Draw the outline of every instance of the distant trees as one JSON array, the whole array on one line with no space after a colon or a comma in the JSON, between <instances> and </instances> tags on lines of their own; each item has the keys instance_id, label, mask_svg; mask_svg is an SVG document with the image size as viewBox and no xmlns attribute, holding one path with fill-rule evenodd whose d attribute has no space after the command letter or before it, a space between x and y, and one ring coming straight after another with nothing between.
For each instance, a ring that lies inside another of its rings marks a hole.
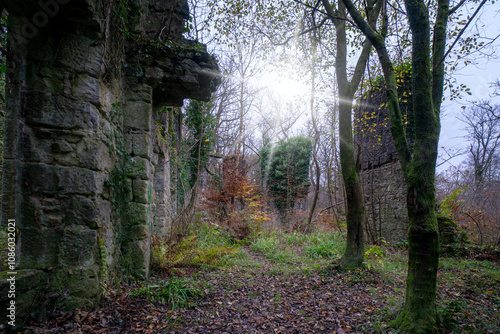
<instances>
[{"instance_id":1,"label":"distant trees","mask_svg":"<svg viewBox=\"0 0 500 334\"><path fill-rule=\"evenodd\" d=\"M468 145L465 152L467 156L466 160L459 166L450 168L439 175L438 184L441 189L442 200L440 207L442 211L450 214L468 234L470 241L481 245L500 246L500 126L500 106L494 104L490 101L473 102L463 110L460 118L466 126Z\"/></svg>"},{"instance_id":2,"label":"distant trees","mask_svg":"<svg viewBox=\"0 0 500 334\"><path fill-rule=\"evenodd\" d=\"M161 136L170 145L170 164L173 198L172 202L175 215L173 224L175 231L179 236L186 232L185 229L191 218L198 195L201 176L208 164L209 154L212 150L216 119L211 113L213 104L190 100L183 112L180 108L164 108L162 112L166 113L167 129L160 128Z\"/></svg>"},{"instance_id":3,"label":"distant trees","mask_svg":"<svg viewBox=\"0 0 500 334\"><path fill-rule=\"evenodd\" d=\"M210 112L212 104L191 100L185 109L184 117L186 126L191 134L187 141L189 154L189 158L187 161L189 187L194 187L199 180L201 171L207 166L209 156L208 155L212 149L213 145L215 122L215 118Z\"/></svg>"},{"instance_id":4,"label":"distant trees","mask_svg":"<svg viewBox=\"0 0 500 334\"><path fill-rule=\"evenodd\" d=\"M283 222L288 223L290 219L290 215L296 200L299 195L303 196L307 193L307 189L309 185L309 169L312 153L312 140L302 136L298 136L287 140L283 140L273 146L269 145L263 148L261 154L261 170L268 189L269 193L273 200L279 213L280 217Z\"/></svg>"},{"instance_id":5,"label":"distant trees","mask_svg":"<svg viewBox=\"0 0 500 334\"><path fill-rule=\"evenodd\" d=\"M462 112L462 116L461 120L467 125L466 130L468 134L467 138L470 140L469 151L470 160L472 164L473 170L475 188L480 190L486 182L498 181L500 170L500 157L499 153L500 143L500 105L493 105L488 101L482 101L473 104Z\"/></svg>"}]
</instances>

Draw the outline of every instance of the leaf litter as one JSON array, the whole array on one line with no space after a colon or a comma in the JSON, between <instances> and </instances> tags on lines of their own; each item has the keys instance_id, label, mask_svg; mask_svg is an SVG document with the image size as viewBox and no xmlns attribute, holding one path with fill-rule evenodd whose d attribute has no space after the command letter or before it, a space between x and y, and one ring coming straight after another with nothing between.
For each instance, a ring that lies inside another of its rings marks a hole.
<instances>
[{"instance_id":1,"label":"leaf litter","mask_svg":"<svg viewBox=\"0 0 500 334\"><path fill-rule=\"evenodd\" d=\"M139 288L132 286L127 291L111 295L104 299L101 307L91 311L55 312L44 322L32 322L25 328L32 333L252 333L398 333L386 325L403 300L404 277L390 281L386 280L376 270L360 270L355 272L341 273L330 270L303 271L291 264L281 270L261 256L246 249L251 258L259 264L250 268L243 266L231 266L227 268L194 269L187 275L192 275L191 284L202 284L205 288L202 296L192 300L189 307L173 309L166 305L151 302L144 296L131 297L131 292ZM481 321L488 320L494 324L499 320L498 310L500 303L499 290L490 284L481 290L470 286L470 275L454 282L441 279L438 284L438 307L442 322L441 333L495 333L495 326L481 328ZM156 282L169 279L156 277Z\"/></svg>"}]
</instances>

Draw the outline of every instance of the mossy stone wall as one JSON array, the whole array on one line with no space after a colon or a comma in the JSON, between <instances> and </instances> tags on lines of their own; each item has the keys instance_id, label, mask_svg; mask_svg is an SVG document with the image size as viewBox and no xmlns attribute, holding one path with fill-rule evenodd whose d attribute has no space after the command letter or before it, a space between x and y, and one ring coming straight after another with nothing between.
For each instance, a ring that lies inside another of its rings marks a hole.
<instances>
[{"instance_id":1,"label":"mossy stone wall","mask_svg":"<svg viewBox=\"0 0 500 334\"><path fill-rule=\"evenodd\" d=\"M168 233L170 217L166 208L169 184L168 151L166 146L158 144L157 127L164 125L159 109L163 106L180 106L184 98L209 99L217 83L217 65L204 46L182 38L183 25L188 13L186 0L103 1L99 0L55 0L51 2L7 0L2 3L9 12L8 47L10 54L7 67L6 124L2 189L2 224L13 218L19 230L17 248L16 269L36 278L38 283L29 285L30 297L18 308L19 312L37 311L41 315L47 307L71 308L95 306L99 302L103 286L112 276L133 275L147 277L149 273L151 240L153 221L158 232ZM126 21L112 4L120 2L133 7ZM53 7L40 7L40 3L50 3ZM7 282L1 279L0 290Z\"/></svg>"}]
</instances>

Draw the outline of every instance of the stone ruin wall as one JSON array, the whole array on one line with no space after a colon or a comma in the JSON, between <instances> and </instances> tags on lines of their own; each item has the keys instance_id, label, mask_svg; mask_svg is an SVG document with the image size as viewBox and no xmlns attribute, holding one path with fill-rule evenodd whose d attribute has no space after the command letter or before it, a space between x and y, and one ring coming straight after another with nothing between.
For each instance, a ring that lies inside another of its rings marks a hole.
<instances>
[{"instance_id":1,"label":"stone ruin wall","mask_svg":"<svg viewBox=\"0 0 500 334\"><path fill-rule=\"evenodd\" d=\"M355 112L355 142L360 150L360 173L362 181L365 209L365 224L367 228L368 240L382 238L388 242L395 243L407 240L408 228L408 219L406 199L406 185L401 167L398 159L395 144L391 136L389 112L387 108L382 106L385 101L385 90L376 90L361 101L360 105Z\"/></svg>"},{"instance_id":2,"label":"stone ruin wall","mask_svg":"<svg viewBox=\"0 0 500 334\"><path fill-rule=\"evenodd\" d=\"M88 307L99 301L103 285L116 275L127 274L147 277L149 273L151 241L151 234L166 234L170 226L169 214L170 178L167 143L162 139L162 131L165 127L166 114L161 112L162 106L181 106L184 98L208 100L217 83L217 65L204 46L182 39L184 20L188 17L187 0L149 0L134 1L137 7L127 23L131 37L144 36L138 39L125 38L114 22L112 0L47 0L53 7L41 8L38 1L2 1L10 16L6 100L7 107L2 189L2 225L6 225L8 219L14 219L19 230L16 255L17 313L22 316L34 308L41 312L51 304L63 308ZM4 275L0 289L0 299L6 297ZM147 40L169 41L167 46L160 47Z\"/></svg>"}]
</instances>

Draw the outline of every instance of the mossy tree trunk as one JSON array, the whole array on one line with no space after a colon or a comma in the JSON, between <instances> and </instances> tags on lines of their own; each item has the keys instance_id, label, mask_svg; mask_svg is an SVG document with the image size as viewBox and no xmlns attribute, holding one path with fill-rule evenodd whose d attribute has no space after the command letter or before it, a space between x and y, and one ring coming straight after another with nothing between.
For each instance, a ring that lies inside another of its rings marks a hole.
<instances>
[{"instance_id":1,"label":"mossy tree trunk","mask_svg":"<svg viewBox=\"0 0 500 334\"><path fill-rule=\"evenodd\" d=\"M409 149L399 107L399 103L393 66L386 48L385 39L387 28L387 16L383 21L382 27L377 31L367 24L350 0L343 0L350 14L358 26L374 45L383 69L387 88L387 101L391 116L391 129L406 182L408 191L407 197L409 222L409 253L406 295L404 308L394 323L398 327L405 333L436 332L438 324L436 305L436 293L439 252L439 238L435 207L435 188L434 181L440 126L439 116L443 91L443 80L444 72L443 63L446 35L446 26L449 14L449 0L438 0L438 10L434 30L434 38L431 50L429 10L423 0L404 0L412 34L412 85L413 109L415 120L415 141L413 154Z\"/></svg>"},{"instance_id":2,"label":"mossy tree trunk","mask_svg":"<svg viewBox=\"0 0 500 334\"><path fill-rule=\"evenodd\" d=\"M342 2L338 2L338 8L334 8L327 0L322 0L324 7L336 29L336 60L335 64L338 90L339 108L339 144L340 162L346 194L347 211L346 215L347 233L346 249L340 262L341 269L349 270L363 266L364 260L364 208L358 164L355 157L352 122L352 106L354 95L358 88L366 66L371 48L371 43L366 39L357 62L351 80L348 80L347 69L347 45L346 22L346 9ZM370 22L376 22L379 15L381 6L375 1L367 1L366 7L369 12L368 17Z\"/></svg>"}]
</instances>

